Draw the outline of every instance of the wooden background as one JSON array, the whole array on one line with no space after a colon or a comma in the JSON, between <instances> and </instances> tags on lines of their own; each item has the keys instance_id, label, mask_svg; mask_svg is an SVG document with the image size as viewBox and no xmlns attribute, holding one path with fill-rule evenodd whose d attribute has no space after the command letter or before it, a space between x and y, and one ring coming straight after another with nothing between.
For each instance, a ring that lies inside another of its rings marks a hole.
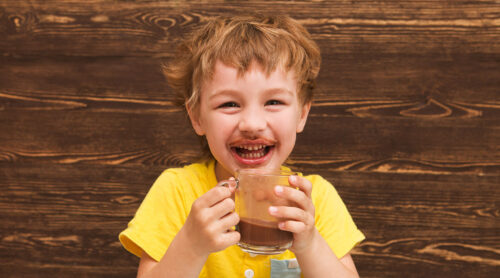
<instances>
[{"instance_id":1,"label":"wooden background","mask_svg":"<svg viewBox=\"0 0 500 278\"><path fill-rule=\"evenodd\" d=\"M334 183L367 239L353 253L361 277L499 277L500 266L500 2L491 0L475 1L297 1L236 2L216 3L209 1L52 1L0 0L0 277L135 277L138 259L124 250L117 240L118 233L126 227L150 186L164 168L188 164L198 153L197 140L182 112L172 104L172 94L159 71L159 64L171 58L176 44L184 32L213 16L253 11L288 13L303 22L321 47L323 62L316 99L306 128L291 158L293 168L308 173L319 173Z\"/></svg>"}]
</instances>

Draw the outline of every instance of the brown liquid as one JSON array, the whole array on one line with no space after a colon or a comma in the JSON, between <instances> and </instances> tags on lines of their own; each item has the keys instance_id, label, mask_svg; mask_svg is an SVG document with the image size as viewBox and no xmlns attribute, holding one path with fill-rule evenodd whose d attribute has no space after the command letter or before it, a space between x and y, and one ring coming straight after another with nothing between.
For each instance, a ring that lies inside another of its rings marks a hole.
<instances>
[{"instance_id":1,"label":"brown liquid","mask_svg":"<svg viewBox=\"0 0 500 278\"><path fill-rule=\"evenodd\" d=\"M240 242L251 245L262 246L281 246L286 244L293 240L293 234L287 231L283 231L279 229L276 222L271 222L253 219L242 218L238 225L238 231L240 232L241 236Z\"/></svg>"}]
</instances>

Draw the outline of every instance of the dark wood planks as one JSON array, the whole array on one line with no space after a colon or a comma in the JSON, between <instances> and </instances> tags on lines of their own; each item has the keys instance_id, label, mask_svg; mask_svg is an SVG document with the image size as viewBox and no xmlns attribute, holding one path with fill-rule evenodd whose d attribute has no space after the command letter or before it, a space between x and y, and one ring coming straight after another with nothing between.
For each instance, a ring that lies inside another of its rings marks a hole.
<instances>
[{"instance_id":1,"label":"dark wood planks","mask_svg":"<svg viewBox=\"0 0 500 278\"><path fill-rule=\"evenodd\" d=\"M282 12L293 15L308 27L324 49L330 48L338 52L365 53L380 51L391 53L425 53L432 52L455 53L498 53L499 25L497 14L499 10L497 3L493 0L476 2L462 1L353 1L318 2L298 1L292 3L280 1L269 2L263 1L253 2L203 3L198 5L193 3L95 1L90 3L78 1L53 1L41 3L34 2L2 1L0 13L1 27L0 31L7 39L0 42L0 47L9 55L52 55L115 56L144 55L172 56L171 49L183 31L215 15L253 12L268 13ZM336 45L331 45L333 39Z\"/></svg>"},{"instance_id":2,"label":"dark wood planks","mask_svg":"<svg viewBox=\"0 0 500 278\"><path fill-rule=\"evenodd\" d=\"M15 107L0 112L2 125L6 131L0 135L0 159L8 161L27 160L66 163L81 160L95 160L99 163L120 163L130 160L145 161L157 159L161 164L163 153L185 152L178 146L185 146L187 158L182 161L188 161L196 155L189 152L190 145L197 145L197 140L183 114L173 106L161 103L136 102L129 99L87 98L57 98L53 97L21 99L17 95L16 104L11 103L5 106ZM300 137L292 160L303 161L311 167L320 162L322 166L329 165L333 169L386 171L434 171L438 173L454 172L485 173L498 173L500 166L498 148L500 137L498 130L498 109L475 107L476 111L487 111L491 118L475 119L446 118L429 120L403 116L391 105L392 116L360 118L346 112L350 106L344 107L347 115L322 114L313 108L306 131ZM407 111L412 107L426 106L419 102L402 106ZM51 110L49 105L66 106ZM16 95L9 95L8 102ZM34 109L39 105L44 109Z\"/></svg>"},{"instance_id":3,"label":"dark wood planks","mask_svg":"<svg viewBox=\"0 0 500 278\"><path fill-rule=\"evenodd\" d=\"M210 17L252 11L289 13L305 24L322 49L323 61L315 102L307 125L289 162L294 169L322 175L333 182L368 239L352 252L362 277L448 277L496 277L500 264L500 210L500 120L500 43L499 4L495 1L294 1L206 3L139 1L46 1L42 3L10 0L0 3L0 196L0 271L3 277L134 277L138 260L119 245L117 235L131 218L151 184L164 168L183 165L197 157L197 140L180 108L173 106L173 97L161 74L159 65L172 57L175 45L184 32Z\"/></svg>"},{"instance_id":4,"label":"dark wood planks","mask_svg":"<svg viewBox=\"0 0 500 278\"><path fill-rule=\"evenodd\" d=\"M488 172L497 171L500 158L498 150L500 101L497 96L497 79L493 61L475 56L457 64L454 76L444 76L438 80L429 78L426 84L424 76L413 79L401 67L414 70L415 57L399 58L397 62L391 59L373 61L371 57L362 56L357 59L342 60L333 66L325 63L317 96L306 130L299 138L294 160L308 160L308 154L315 154L315 160L322 159L345 169L359 169L413 171L472 171ZM159 60L140 58L119 58L27 59L3 58L0 68L3 90L0 94L1 119L7 132L0 135L4 156L22 158L47 155L59 161L79 155L119 160L127 157L154 155L158 148L174 152L175 145L188 139L190 144L196 144L196 140L181 110L173 104L173 97L159 73ZM380 82L384 86L373 86L365 77L379 71L379 63L385 63L384 73L381 78L370 77L372 82ZM463 76L469 79L469 87L455 85L463 81ZM477 72L485 72L474 76L465 64L475 67ZM325 158L320 150L326 150L331 156ZM333 74L333 78L327 79L327 73ZM22 82L29 76L32 82ZM101 128L94 128L97 121ZM417 72L425 72L426 66Z\"/></svg>"},{"instance_id":5,"label":"dark wood planks","mask_svg":"<svg viewBox=\"0 0 500 278\"><path fill-rule=\"evenodd\" d=\"M354 253L359 265L369 265L362 273L362 277L395 277L404 273L412 277L475 277L494 277L498 270L499 264L498 223L499 209L498 176L490 177L455 175L412 174L362 173L354 173L349 171L324 173L328 177L336 183L342 196L350 208L356 208L353 215L361 229L366 233L368 239ZM390 270L377 264L391 264ZM479 196L483 193L490 196L487 200ZM384 274L378 273L378 269L384 269Z\"/></svg>"}]
</instances>

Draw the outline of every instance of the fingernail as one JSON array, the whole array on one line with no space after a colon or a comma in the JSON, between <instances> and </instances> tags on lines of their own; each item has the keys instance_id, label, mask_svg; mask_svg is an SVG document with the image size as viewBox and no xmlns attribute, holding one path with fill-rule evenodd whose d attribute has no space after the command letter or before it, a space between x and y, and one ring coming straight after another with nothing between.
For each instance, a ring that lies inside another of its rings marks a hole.
<instances>
[{"instance_id":1,"label":"fingernail","mask_svg":"<svg viewBox=\"0 0 500 278\"><path fill-rule=\"evenodd\" d=\"M282 186L277 186L275 187L275 191L278 195L279 194L283 193L284 190Z\"/></svg>"},{"instance_id":2,"label":"fingernail","mask_svg":"<svg viewBox=\"0 0 500 278\"><path fill-rule=\"evenodd\" d=\"M270 206L269 208L269 212L272 214L276 213L277 212L277 208L273 206Z\"/></svg>"},{"instance_id":3,"label":"fingernail","mask_svg":"<svg viewBox=\"0 0 500 278\"><path fill-rule=\"evenodd\" d=\"M290 182L295 183L297 180L297 176L293 175L289 177Z\"/></svg>"},{"instance_id":4,"label":"fingernail","mask_svg":"<svg viewBox=\"0 0 500 278\"><path fill-rule=\"evenodd\" d=\"M279 221L278 226L280 229L284 229L285 227L285 223L284 222L280 222Z\"/></svg>"}]
</instances>

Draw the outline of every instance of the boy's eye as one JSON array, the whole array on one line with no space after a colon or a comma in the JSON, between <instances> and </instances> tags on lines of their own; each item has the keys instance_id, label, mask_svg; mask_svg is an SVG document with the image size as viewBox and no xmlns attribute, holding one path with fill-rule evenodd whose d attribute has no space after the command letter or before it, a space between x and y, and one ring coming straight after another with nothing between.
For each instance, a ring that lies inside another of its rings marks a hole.
<instances>
[{"instance_id":1,"label":"boy's eye","mask_svg":"<svg viewBox=\"0 0 500 278\"><path fill-rule=\"evenodd\" d=\"M284 103L278 100L270 100L266 102L266 105L279 105Z\"/></svg>"},{"instance_id":2,"label":"boy's eye","mask_svg":"<svg viewBox=\"0 0 500 278\"><path fill-rule=\"evenodd\" d=\"M234 102L227 102L222 104L217 108L234 108L239 106Z\"/></svg>"}]
</instances>

